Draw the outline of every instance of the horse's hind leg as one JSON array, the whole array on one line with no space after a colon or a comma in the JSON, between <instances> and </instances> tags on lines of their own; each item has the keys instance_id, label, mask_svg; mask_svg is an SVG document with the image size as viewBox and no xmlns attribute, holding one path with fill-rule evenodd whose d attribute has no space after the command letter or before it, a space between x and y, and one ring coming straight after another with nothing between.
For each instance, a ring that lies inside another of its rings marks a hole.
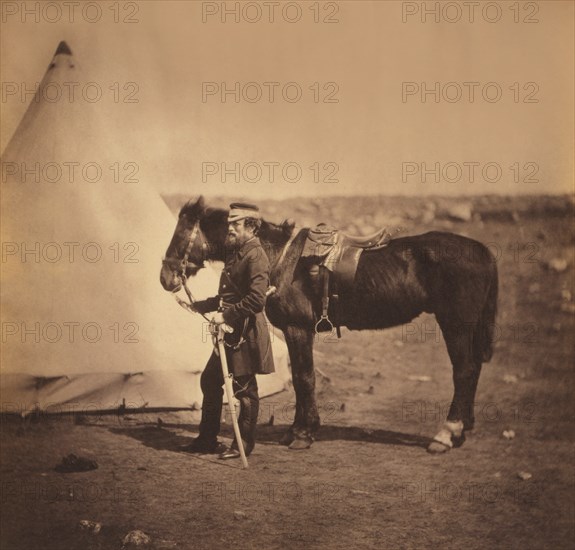
<instances>
[{"instance_id":1,"label":"horse's hind leg","mask_svg":"<svg viewBox=\"0 0 575 550\"><path fill-rule=\"evenodd\" d=\"M320 421L315 398L315 375L313 361L313 345L314 333L306 329L292 326L288 326L284 331L289 352L292 370L292 377L296 398L295 417L294 422L287 434L283 437L281 442L289 445L290 449L302 449L309 448L313 441L313 437L320 425Z\"/></svg>"},{"instance_id":2,"label":"horse's hind leg","mask_svg":"<svg viewBox=\"0 0 575 550\"><path fill-rule=\"evenodd\" d=\"M474 400L482 364L473 357L473 336L475 329L474 324L466 324L455 326L440 322L453 368L454 395L445 424L428 448L430 452L438 453L446 451L453 447L461 446L465 439L464 430L473 428L474 420Z\"/></svg>"}]
</instances>

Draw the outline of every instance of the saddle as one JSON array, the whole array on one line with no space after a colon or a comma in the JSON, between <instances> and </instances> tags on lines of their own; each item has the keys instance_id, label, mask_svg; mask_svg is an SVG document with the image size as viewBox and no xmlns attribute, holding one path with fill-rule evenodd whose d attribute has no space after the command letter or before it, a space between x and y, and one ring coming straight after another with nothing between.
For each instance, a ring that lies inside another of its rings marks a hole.
<instances>
[{"instance_id":1,"label":"saddle","mask_svg":"<svg viewBox=\"0 0 575 550\"><path fill-rule=\"evenodd\" d=\"M309 230L301 258L313 258L318 262L313 264L309 274L313 277L320 275L323 280L322 311L320 319L316 324L316 332L332 331L334 327L328 316L330 298L337 304L340 294L347 294L351 292L352 287L361 254L366 250L376 250L387 246L392 237L385 227L367 236L352 236L324 223L322 223ZM341 338L340 325L336 322L337 335Z\"/></svg>"}]
</instances>

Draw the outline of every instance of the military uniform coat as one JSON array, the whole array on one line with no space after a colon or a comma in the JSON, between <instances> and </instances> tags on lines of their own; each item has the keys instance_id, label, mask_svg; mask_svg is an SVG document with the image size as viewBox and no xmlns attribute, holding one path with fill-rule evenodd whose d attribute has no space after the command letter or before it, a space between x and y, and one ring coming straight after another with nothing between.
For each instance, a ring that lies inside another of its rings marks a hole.
<instances>
[{"instance_id":1,"label":"military uniform coat","mask_svg":"<svg viewBox=\"0 0 575 550\"><path fill-rule=\"evenodd\" d=\"M275 371L269 332L263 311L266 299L266 294L269 284L269 261L258 238L254 237L244 243L227 261L221 276L217 297L197 302L194 307L203 314L222 307L224 321L233 328L234 332L225 336L226 346L226 354L230 371L237 377L253 374L267 374Z\"/></svg>"}]
</instances>

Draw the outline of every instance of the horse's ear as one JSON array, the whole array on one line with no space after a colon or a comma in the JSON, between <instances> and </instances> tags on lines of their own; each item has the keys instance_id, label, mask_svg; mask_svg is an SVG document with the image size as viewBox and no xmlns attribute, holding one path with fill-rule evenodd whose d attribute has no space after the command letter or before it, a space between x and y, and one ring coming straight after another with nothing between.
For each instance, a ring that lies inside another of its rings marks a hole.
<instances>
[{"instance_id":1,"label":"horse's ear","mask_svg":"<svg viewBox=\"0 0 575 550\"><path fill-rule=\"evenodd\" d=\"M200 195L197 200L194 201L193 199L189 200L181 209L179 215L180 218L184 217L192 222L200 219L203 217L206 208L205 205L204 197Z\"/></svg>"},{"instance_id":2,"label":"horse's ear","mask_svg":"<svg viewBox=\"0 0 575 550\"><path fill-rule=\"evenodd\" d=\"M295 226L295 222L293 219L289 218L284 221L283 221L281 225L283 230L285 234L290 236L293 232Z\"/></svg>"},{"instance_id":3,"label":"horse's ear","mask_svg":"<svg viewBox=\"0 0 575 550\"><path fill-rule=\"evenodd\" d=\"M191 208L191 212L193 219L201 219L204 214L206 209L205 202L203 195L200 195L195 202Z\"/></svg>"}]
</instances>

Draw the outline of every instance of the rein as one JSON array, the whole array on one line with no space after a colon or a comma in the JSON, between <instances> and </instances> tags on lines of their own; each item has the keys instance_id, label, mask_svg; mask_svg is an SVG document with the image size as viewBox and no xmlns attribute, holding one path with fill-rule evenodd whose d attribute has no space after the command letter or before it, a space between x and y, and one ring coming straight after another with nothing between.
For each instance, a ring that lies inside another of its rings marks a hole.
<instances>
[{"instance_id":1,"label":"rein","mask_svg":"<svg viewBox=\"0 0 575 550\"><path fill-rule=\"evenodd\" d=\"M200 235L200 222L196 221L189 236L184 255L180 263L180 267L178 271L178 275L182 283L182 285L189 299L189 303L183 300L174 294L175 299L180 306L192 313L199 313L210 325L214 322L206 315L196 310L194 306L195 300L187 284L188 278L186 274L187 268L189 264L193 264L193 268L202 268L207 256L208 244L204 237L201 244L202 254L201 259L202 265L199 265L194 262L190 262L189 257L196 241ZM245 332L247 328L248 319L246 318L240 339L236 344L229 344L223 340L223 344L234 349L238 349L241 344L245 341ZM170 260L163 259L163 264L169 264Z\"/></svg>"},{"instance_id":2,"label":"rein","mask_svg":"<svg viewBox=\"0 0 575 550\"><path fill-rule=\"evenodd\" d=\"M194 268L201 268L207 258L208 243L203 238L201 245L202 254L201 258L202 266L190 261L189 257L197 240L200 236L200 223L198 219L195 223L189 236L184 254L179 263L179 269L176 270L189 300L189 303L183 300L174 293L174 297L180 306L192 313L199 313L206 321L211 322L211 320L204 314L197 311L194 306L195 300L190 290L187 285L188 278L186 272L189 265L192 264ZM283 247L280 255L273 268L273 272L279 269L291 245L302 229L295 226L288 240ZM169 266L175 264L174 260L170 260L163 258L162 263ZM271 286L268 290L267 295L272 294L277 291L277 287ZM236 346L244 342L243 334ZM247 324L245 324L243 333L245 331Z\"/></svg>"},{"instance_id":3,"label":"rein","mask_svg":"<svg viewBox=\"0 0 575 550\"><path fill-rule=\"evenodd\" d=\"M200 225L199 220L195 222L189 237L184 255L181 260L177 272L190 302L188 303L181 299L175 293L174 296L179 305L188 311L194 313L200 313L194 308L195 300L190 290L187 285L188 278L186 274L187 269L190 263L197 268L201 268L207 257L206 252L207 248L207 244L204 239L201 246L202 252L202 265L199 265L194 262L190 262L189 257L192 251L194 245L200 234ZM174 263L173 260L170 260L163 258L162 263L169 266ZM205 314L201 314L207 322L211 322Z\"/></svg>"}]
</instances>

